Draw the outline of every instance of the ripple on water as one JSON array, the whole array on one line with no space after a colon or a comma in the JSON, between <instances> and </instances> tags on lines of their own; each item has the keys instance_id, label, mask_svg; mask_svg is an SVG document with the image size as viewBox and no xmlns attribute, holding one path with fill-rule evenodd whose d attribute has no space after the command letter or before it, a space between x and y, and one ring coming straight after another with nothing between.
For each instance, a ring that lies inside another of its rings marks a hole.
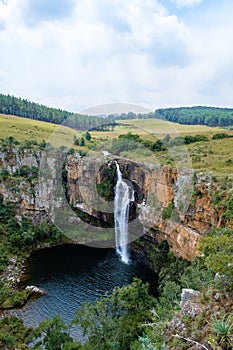
<instances>
[{"instance_id":1,"label":"ripple on water","mask_svg":"<svg viewBox=\"0 0 233 350\"><path fill-rule=\"evenodd\" d=\"M156 282L157 278L154 272L149 269L145 264L138 259L135 253L131 253L131 262L129 265L122 263L113 249L100 249L83 246L67 245L42 250L33 254L29 261L29 269L28 278L24 283L28 285L35 285L44 289L48 294L36 299L29 301L23 308L10 312L22 318L27 326L35 326L45 318L51 318L59 313L67 324L73 319L75 311L80 308L81 304L86 301L92 301L102 296L108 291L109 293L117 286L121 286L131 283L135 276L149 282L152 290L156 288ZM80 330L75 329L72 334L77 338L82 339Z\"/></svg>"}]
</instances>

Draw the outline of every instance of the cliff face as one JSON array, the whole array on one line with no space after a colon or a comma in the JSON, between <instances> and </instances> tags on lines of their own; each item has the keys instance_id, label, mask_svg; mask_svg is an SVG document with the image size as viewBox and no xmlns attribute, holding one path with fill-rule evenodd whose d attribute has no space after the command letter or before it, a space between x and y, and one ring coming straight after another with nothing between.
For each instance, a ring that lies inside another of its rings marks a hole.
<instances>
[{"instance_id":1,"label":"cliff face","mask_svg":"<svg viewBox=\"0 0 233 350\"><path fill-rule=\"evenodd\" d=\"M73 210L78 210L83 216L88 215L84 220L94 219L94 224L113 225L113 217L114 207L113 202L116 166L114 160L104 158L98 159L81 158L77 155L68 157L66 163L61 154L47 154L43 151L36 151L28 150L20 151L14 147L6 152L0 152L0 162L2 173L6 173L0 184L0 192L6 201L17 203L18 214L31 213L36 222L47 217L56 223L65 215L63 225L68 221L72 225L77 221L82 221L73 214ZM223 223L220 210L214 209L212 202L213 193L219 191L218 185L211 182L211 179L199 176L195 178L194 173L171 168L167 166L146 166L122 159L118 160L124 178L134 190L135 200L130 209L130 221L131 231L140 228L136 236L132 236L132 240L145 233L158 242L167 240L175 254L189 259L193 254L201 234L214 227L220 227ZM34 176L29 172L32 168L38 171L38 176ZM84 225L82 228L84 233L90 229Z\"/></svg>"}]
</instances>

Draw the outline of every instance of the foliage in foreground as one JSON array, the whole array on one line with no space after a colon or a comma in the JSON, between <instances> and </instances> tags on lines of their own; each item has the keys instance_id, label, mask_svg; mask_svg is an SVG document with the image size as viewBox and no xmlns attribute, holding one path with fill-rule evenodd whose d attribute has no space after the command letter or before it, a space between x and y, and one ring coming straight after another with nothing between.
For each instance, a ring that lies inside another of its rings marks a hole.
<instances>
[{"instance_id":1,"label":"foliage in foreground","mask_svg":"<svg viewBox=\"0 0 233 350\"><path fill-rule=\"evenodd\" d=\"M28 349L28 344L32 338L32 329L30 328L25 327L22 320L13 316L9 316L2 319L0 319L0 349L4 350L9 349L9 350L18 349Z\"/></svg>"},{"instance_id":2,"label":"foliage in foreground","mask_svg":"<svg viewBox=\"0 0 233 350\"><path fill-rule=\"evenodd\" d=\"M143 330L141 326L142 322L149 322L151 319L150 311L154 304L155 299L149 295L149 283L145 284L140 280L135 278L131 285L115 288L111 295L106 294L104 297L96 301L94 305L90 303L84 303L80 310L77 311L74 323L81 325L85 335L89 336L88 348L109 349L129 349L136 339L141 335Z\"/></svg>"},{"instance_id":3,"label":"foliage in foreground","mask_svg":"<svg viewBox=\"0 0 233 350\"><path fill-rule=\"evenodd\" d=\"M233 326L232 326L233 316L230 311L233 303L229 301L229 297L233 292L233 275L231 258L233 251L233 240L232 229L214 229L202 238L199 250L201 255L190 263L180 258L174 257L163 243L159 248L159 252L152 256L155 265L159 264L159 294L157 298L152 297L148 291L148 284L144 284L136 278L131 285L115 288L111 295L107 294L93 303L84 303L80 310L78 310L73 321L67 326L58 315L50 320L45 320L34 330L24 327L22 321L11 317L5 318L0 321L0 349L26 349L30 348L56 350L60 349L107 350L156 350L177 348L182 349L190 349L192 345L190 341L208 346L210 350L232 349ZM36 243L35 238L40 236L45 230L33 228L27 218L23 219L20 226L13 218L14 208L1 202L0 208L1 222L1 240L2 244L1 264L5 265L10 255L26 248L26 242L32 245ZM181 316L179 302L182 288L192 288L200 291L202 295L200 302L203 310L197 317L193 318ZM185 325L185 334L171 335L170 322L175 316ZM71 337L71 329L75 326L81 327L88 340L85 344L80 344ZM0 289L0 297L5 303L8 291ZM14 294L11 298L16 298L19 306L22 300ZM13 235L8 235L9 231ZM23 241L25 245L21 245Z\"/></svg>"}]
</instances>

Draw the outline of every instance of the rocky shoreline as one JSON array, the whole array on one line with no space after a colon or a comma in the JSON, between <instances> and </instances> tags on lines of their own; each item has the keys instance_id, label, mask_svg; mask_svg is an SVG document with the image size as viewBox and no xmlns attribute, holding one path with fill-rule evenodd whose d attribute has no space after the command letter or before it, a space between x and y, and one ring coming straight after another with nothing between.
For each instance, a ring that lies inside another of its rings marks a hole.
<instances>
[{"instance_id":1,"label":"rocky shoreline","mask_svg":"<svg viewBox=\"0 0 233 350\"><path fill-rule=\"evenodd\" d=\"M29 260L32 254L37 251L43 249L50 248L68 243L63 241L59 243L46 243L40 244L30 252L20 259L15 256L10 258L8 267L5 270L0 277L0 281L4 283L4 287L12 289L16 291L28 291L28 297L25 301L23 305L19 306L21 307L27 303L33 296L39 296L47 294L47 292L39 287L35 286L23 285L23 282L27 279L29 266ZM131 242L129 246L131 251L135 252L138 256L150 269L154 270L148 254L142 245L135 242ZM12 306L13 307L0 308L0 313L4 312L4 310L13 309L16 307ZM71 243L71 242L67 244L78 244L76 243Z\"/></svg>"}]
</instances>

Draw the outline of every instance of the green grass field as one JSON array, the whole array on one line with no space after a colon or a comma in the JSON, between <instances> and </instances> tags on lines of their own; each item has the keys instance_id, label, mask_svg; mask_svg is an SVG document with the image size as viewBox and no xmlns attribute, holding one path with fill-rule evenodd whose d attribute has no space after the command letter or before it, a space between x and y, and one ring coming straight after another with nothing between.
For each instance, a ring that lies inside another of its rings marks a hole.
<instances>
[{"instance_id":1,"label":"green grass field","mask_svg":"<svg viewBox=\"0 0 233 350\"><path fill-rule=\"evenodd\" d=\"M209 173L220 176L233 176L233 160L231 160L233 151L233 138L229 138L218 140L212 140L212 136L217 133L226 133L233 136L233 130L228 130L218 127L211 127L200 125L182 125L161 120L155 119L136 119L132 120L119 121L122 125L116 126L112 132L92 132L92 137L99 142L103 141L112 140L120 135L129 133L129 132L138 134L144 140L156 141L158 138L162 138L168 134L173 138L180 136L203 134L209 138L208 142L201 142L193 143L189 145L175 148L176 155L171 149L166 152L162 152L152 153L146 149L123 152L124 157L140 162L144 162L158 164L168 164L172 166L186 166L205 173Z\"/></svg>"},{"instance_id":2,"label":"green grass field","mask_svg":"<svg viewBox=\"0 0 233 350\"><path fill-rule=\"evenodd\" d=\"M193 134L206 134L210 135L218 132L222 132L224 130L221 128L214 128L206 126L200 125L183 125L175 123L165 121L157 119L136 119L134 120L126 120L121 122L126 125L132 125L137 128L141 130L142 133L148 133L162 136L163 135L169 134L174 137L181 135L181 136Z\"/></svg>"},{"instance_id":3,"label":"green grass field","mask_svg":"<svg viewBox=\"0 0 233 350\"><path fill-rule=\"evenodd\" d=\"M172 137L183 136L193 134L204 134L212 136L215 133L226 131L223 128L211 127L200 125L182 125L157 119L133 119L131 120L123 120L117 121L122 125L119 125L114 128L114 132L107 132L93 131L92 136L96 139L111 139L120 135L125 134L130 132L139 134L142 138L147 139L152 141L156 139L157 136L162 137L169 133Z\"/></svg>"},{"instance_id":4,"label":"green grass field","mask_svg":"<svg viewBox=\"0 0 233 350\"><path fill-rule=\"evenodd\" d=\"M156 141L158 137L162 139L165 135L170 134L172 138L179 136L203 134L209 137L209 142L197 142L181 148L176 147L176 154L170 151L162 152L152 152L146 148L138 149L122 153L121 156L140 162L144 162L158 164L168 164L175 166L182 164L189 164L192 168L206 173L210 172L217 175L233 177L233 162L232 158L233 148L233 138L229 138L218 140L212 140L213 134L224 132L233 136L233 130L225 130L221 128L203 126L199 125L181 125L174 123L153 119L136 119L134 120L120 121L121 125L116 126L113 131L104 132L96 131L91 132L92 139L91 143L87 143L85 147L80 147L87 152L93 143L103 145L103 151L108 142L122 134L133 133L139 134L143 140ZM68 147L79 148L72 145L74 136L78 138L83 134L70 128L50 123L42 122L29 119L6 115L0 115L0 138L4 139L11 136L20 142L26 140L36 140L38 143L44 140L53 144L64 145Z\"/></svg>"},{"instance_id":5,"label":"green grass field","mask_svg":"<svg viewBox=\"0 0 233 350\"><path fill-rule=\"evenodd\" d=\"M27 140L31 141L33 140L39 142L43 140L57 146L64 145L68 147L72 146L74 136L80 137L81 133L70 128L60 125L29 119L19 117L10 115L6 115L0 114L0 138L4 139L10 136L14 137L17 141L21 142Z\"/></svg>"}]
</instances>

